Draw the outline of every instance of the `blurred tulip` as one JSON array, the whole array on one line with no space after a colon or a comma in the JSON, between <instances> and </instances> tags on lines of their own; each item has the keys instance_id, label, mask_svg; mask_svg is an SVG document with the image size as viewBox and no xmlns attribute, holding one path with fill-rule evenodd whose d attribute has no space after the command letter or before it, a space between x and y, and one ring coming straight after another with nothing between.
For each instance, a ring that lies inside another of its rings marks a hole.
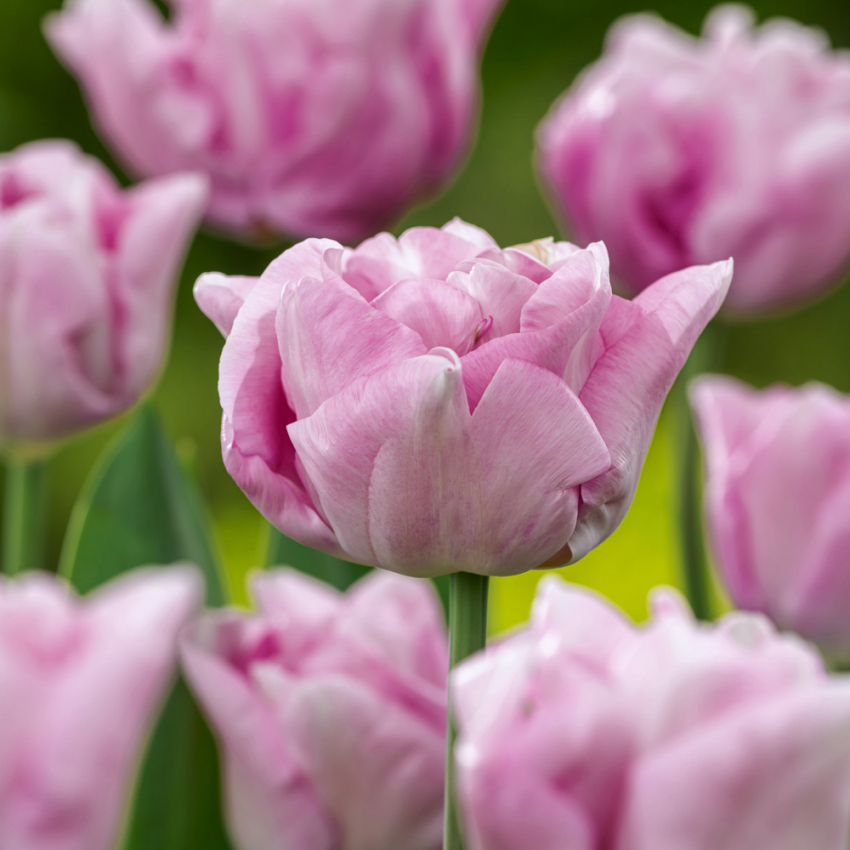
<instances>
[{"instance_id":1,"label":"blurred tulip","mask_svg":"<svg viewBox=\"0 0 850 850\"><path fill-rule=\"evenodd\" d=\"M779 637L759 615L736 613L711 626L700 626L674 592L656 592L653 599L654 619L638 631L604 600L551 576L540 585L529 628L461 665L452 680L460 734L456 757L469 850L752 850L845 850L850 832L850 683L845 677L829 679L816 654L798 639Z\"/></svg>"},{"instance_id":2,"label":"blurred tulip","mask_svg":"<svg viewBox=\"0 0 850 850\"><path fill-rule=\"evenodd\" d=\"M824 385L812 384L796 389L779 385L760 392L728 377L708 376L694 383L691 396L706 461L706 522L719 567L737 606L766 613L781 627L793 629L841 659L850 661L850 408L850 400Z\"/></svg>"},{"instance_id":3,"label":"blurred tulip","mask_svg":"<svg viewBox=\"0 0 850 850\"><path fill-rule=\"evenodd\" d=\"M177 567L136 571L80 601L55 577L34 572L15 580L0 579L0 845L6 850L110 850L117 847L135 774L150 727L176 663L178 631L201 602L199 575L191 568Z\"/></svg>"},{"instance_id":4,"label":"blurred tulip","mask_svg":"<svg viewBox=\"0 0 850 850\"><path fill-rule=\"evenodd\" d=\"M628 510L664 397L699 333L721 304L731 277L731 262L687 270L660 281L632 303L611 295L605 246L596 244L585 250L549 240L501 250L484 231L456 220L442 229L414 228L397 239L383 233L351 251L330 240L308 240L283 253L258 280L207 274L196 285L197 302L228 336L220 366L224 458L229 472L264 515L288 537L347 559L420 577L464 570L481 574L511 574L579 559L611 533Z\"/></svg>"},{"instance_id":5,"label":"blurred tulip","mask_svg":"<svg viewBox=\"0 0 850 850\"><path fill-rule=\"evenodd\" d=\"M81 81L97 123L133 173L156 176L186 169L208 172L213 188L209 217L215 224L253 238L272 233L357 240L373 233L449 180L469 146L477 115L479 57L491 23L504 0L172 0L173 20L166 24L149 0L67 0L64 11L47 19L46 34L58 54Z\"/></svg>"},{"instance_id":6,"label":"blurred tulip","mask_svg":"<svg viewBox=\"0 0 850 850\"><path fill-rule=\"evenodd\" d=\"M724 309L736 313L754 313L809 301L838 280L850 257L850 53L830 51L825 35L787 20L773 20L754 30L752 12L743 6L721 6L708 17L702 39L695 39L653 16L639 15L619 21L609 34L606 52L555 105L538 132L538 167L554 205L582 241L604 239L611 253L612 269L629 291L638 292L660 276L691 265L735 257L736 276Z\"/></svg>"},{"instance_id":7,"label":"blurred tulip","mask_svg":"<svg viewBox=\"0 0 850 850\"><path fill-rule=\"evenodd\" d=\"M447 650L440 606L430 583L374 572L343 595L323 583L286 569L255 576L252 587L259 610L253 615L224 612L207 615L186 634L183 643L183 667L218 736L224 757L226 810L231 835L238 850L437 850L441 849L446 708Z\"/></svg>"},{"instance_id":8,"label":"blurred tulip","mask_svg":"<svg viewBox=\"0 0 850 850\"><path fill-rule=\"evenodd\" d=\"M124 193L98 161L85 156L70 142L52 141L33 143L0 157L0 445L55 440L114 416L135 403L156 379L167 351L174 290L183 258L206 201L205 179L195 175L181 175L149 182Z\"/></svg>"}]
</instances>

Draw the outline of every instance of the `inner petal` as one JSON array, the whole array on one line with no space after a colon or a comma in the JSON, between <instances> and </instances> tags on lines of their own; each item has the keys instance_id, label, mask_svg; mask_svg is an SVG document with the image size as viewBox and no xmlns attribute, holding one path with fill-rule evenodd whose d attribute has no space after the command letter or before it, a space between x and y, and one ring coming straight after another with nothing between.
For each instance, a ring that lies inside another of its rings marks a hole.
<instances>
[{"instance_id":1,"label":"inner petal","mask_svg":"<svg viewBox=\"0 0 850 850\"><path fill-rule=\"evenodd\" d=\"M450 348L460 356L470 351L490 327L479 303L468 294L440 280L404 280L394 285L372 301L372 306L417 332L428 350L438 347Z\"/></svg>"}]
</instances>

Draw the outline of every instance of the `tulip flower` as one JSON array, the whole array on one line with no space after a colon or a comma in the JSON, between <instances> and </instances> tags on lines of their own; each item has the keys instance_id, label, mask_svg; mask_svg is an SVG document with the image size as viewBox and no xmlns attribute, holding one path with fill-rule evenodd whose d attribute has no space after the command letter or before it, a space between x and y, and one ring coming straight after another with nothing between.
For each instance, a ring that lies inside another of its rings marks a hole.
<instances>
[{"instance_id":1,"label":"tulip flower","mask_svg":"<svg viewBox=\"0 0 850 850\"><path fill-rule=\"evenodd\" d=\"M258 280L208 275L195 285L198 303L228 335L219 368L226 468L258 508L283 533L304 544L354 561L420 577L464 571L485 575L506 575L577 560L611 533L627 512L665 395L699 333L720 306L731 278L731 261L685 270L656 283L632 303L611 295L606 249L600 243L583 250L547 240L503 250L483 231L456 219L442 229L414 228L397 239L384 233L351 250L329 240L310 239L283 253Z\"/></svg>"},{"instance_id":2,"label":"tulip flower","mask_svg":"<svg viewBox=\"0 0 850 850\"><path fill-rule=\"evenodd\" d=\"M113 850L118 844L145 741L175 667L178 631L201 602L200 578L193 568L173 567L137 571L106 586L85 599L78 599L59 578L34 572L15 580L0 579L0 842L5 850Z\"/></svg>"},{"instance_id":3,"label":"tulip flower","mask_svg":"<svg viewBox=\"0 0 850 850\"><path fill-rule=\"evenodd\" d=\"M254 613L219 612L206 616L184 635L182 650L185 672L219 739L223 757L227 822L236 850L441 850L445 750L447 651L441 607L429 583L383 573L372 573L344 594L292 570L277 570L254 577L252 590L259 609Z\"/></svg>"},{"instance_id":4,"label":"tulip flower","mask_svg":"<svg viewBox=\"0 0 850 850\"><path fill-rule=\"evenodd\" d=\"M778 636L760 615L736 613L711 626L698 624L673 591L655 592L651 623L637 630L603 599L551 576L540 585L529 628L459 666L452 682L459 732L456 761L469 850L602 850L609 847L619 850L845 850L850 832L850 680L826 675L817 654L797 638Z\"/></svg>"},{"instance_id":5,"label":"tulip flower","mask_svg":"<svg viewBox=\"0 0 850 850\"><path fill-rule=\"evenodd\" d=\"M254 239L275 234L363 239L398 217L416 201L440 188L452 175L469 147L478 113L480 56L490 25L504 0L235 0L169 0L173 18L166 23L150 0L66 0L64 11L49 17L45 30L54 50L80 81L98 127L133 174L151 176L189 169L207 172L213 185L208 219L223 229Z\"/></svg>"},{"instance_id":6,"label":"tulip flower","mask_svg":"<svg viewBox=\"0 0 850 850\"><path fill-rule=\"evenodd\" d=\"M797 389L779 385L760 392L730 378L707 375L693 384L691 398L706 461L705 506L706 523L715 558L734 601L740 607L765 613L780 627L795 630L841 660L850 660L850 582L847 577L850 566L850 399L825 386L813 383Z\"/></svg>"},{"instance_id":7,"label":"tulip flower","mask_svg":"<svg viewBox=\"0 0 850 850\"><path fill-rule=\"evenodd\" d=\"M125 192L97 160L85 156L70 142L50 141L30 144L0 157L0 443L14 449L16 445L51 442L110 418L131 406L150 388L161 368L168 345L173 296L183 257L206 202L205 179L196 175L179 175L152 181Z\"/></svg>"},{"instance_id":8,"label":"tulip flower","mask_svg":"<svg viewBox=\"0 0 850 850\"><path fill-rule=\"evenodd\" d=\"M540 175L555 208L581 241L604 240L610 252L613 272L629 292L639 292L661 276L688 266L735 257L736 276L724 309L736 314L753 314L810 301L839 280L850 259L850 54L831 50L824 34L788 20L772 20L755 29L753 14L744 6L721 6L707 18L702 38L696 39L653 16L641 15L621 19L610 31L604 56L587 70L553 108L539 130L537 156Z\"/></svg>"}]
</instances>

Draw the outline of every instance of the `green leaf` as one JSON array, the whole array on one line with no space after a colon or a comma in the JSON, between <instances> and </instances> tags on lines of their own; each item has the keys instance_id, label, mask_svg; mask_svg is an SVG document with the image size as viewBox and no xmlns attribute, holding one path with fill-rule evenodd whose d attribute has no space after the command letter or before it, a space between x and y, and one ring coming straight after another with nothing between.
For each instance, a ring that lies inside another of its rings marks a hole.
<instances>
[{"instance_id":1,"label":"green leaf","mask_svg":"<svg viewBox=\"0 0 850 850\"><path fill-rule=\"evenodd\" d=\"M208 606L223 605L224 593L206 515L193 482L183 470L154 411L147 404L140 409L117 444L105 454L74 509L62 556L61 571L79 591L84 593L121 574L141 566L188 561L197 565L205 575ZM153 733L137 780L134 804L125 833L124 850L228 850L230 846L224 830L221 811L218 756L214 740L185 683L180 679L174 686Z\"/></svg>"},{"instance_id":2,"label":"green leaf","mask_svg":"<svg viewBox=\"0 0 850 850\"><path fill-rule=\"evenodd\" d=\"M269 540L266 557L266 566L288 566L325 582L340 590L346 590L369 571L368 567L344 561L326 553L305 546L289 538L274 528L270 528Z\"/></svg>"}]
</instances>

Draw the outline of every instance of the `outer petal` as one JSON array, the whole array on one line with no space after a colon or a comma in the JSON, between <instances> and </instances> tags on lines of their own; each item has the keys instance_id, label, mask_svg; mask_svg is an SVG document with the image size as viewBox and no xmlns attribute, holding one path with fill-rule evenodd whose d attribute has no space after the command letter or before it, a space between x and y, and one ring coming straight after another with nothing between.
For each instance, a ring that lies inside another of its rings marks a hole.
<instances>
[{"instance_id":1,"label":"outer petal","mask_svg":"<svg viewBox=\"0 0 850 850\"><path fill-rule=\"evenodd\" d=\"M340 246L333 241L310 239L285 252L265 271L237 316L223 350L220 368L219 390L224 416L222 442L225 464L237 483L267 518L285 533L303 543L336 554L340 552L332 533L313 505L295 465L295 451L286 433L286 425L295 419L284 392L280 376L281 366L275 323L281 292L287 282L309 275L321 275L323 252Z\"/></svg>"},{"instance_id":2,"label":"outer petal","mask_svg":"<svg viewBox=\"0 0 850 850\"><path fill-rule=\"evenodd\" d=\"M608 472L582 487L582 510L576 531L570 542L566 560L577 560L608 536L619 524L631 503L653 431L665 397L699 334L721 305L731 281L732 263L728 261L710 266L693 268L668 276L646 290L629 305L620 302L609 312L601 331L606 349L596 364L581 394L581 400L593 418L611 454L612 466Z\"/></svg>"},{"instance_id":3,"label":"outer petal","mask_svg":"<svg viewBox=\"0 0 850 850\"><path fill-rule=\"evenodd\" d=\"M202 589L194 569L154 569L136 572L103 588L75 613L68 610L74 604L56 579L42 590L53 595L59 609L65 609L64 644L55 646L53 657L42 658L41 685L36 702L30 706L25 738L18 741L18 781L0 795L0 833L9 847L34 848L51 845L76 850L108 850L115 844L125 812L125 806L146 734L173 673L177 651L177 633L199 603ZM42 642L59 623L30 623L30 632L42 630Z\"/></svg>"},{"instance_id":4,"label":"outer petal","mask_svg":"<svg viewBox=\"0 0 850 850\"><path fill-rule=\"evenodd\" d=\"M183 637L182 652L184 669L223 746L228 824L235 842L245 850L288 850L293 847L309 850L326 850L335 840L334 831L289 740L287 729L281 726L275 706L268 703L256 685L217 654L218 630L229 626L232 615L212 615L200 621Z\"/></svg>"},{"instance_id":5,"label":"outer petal","mask_svg":"<svg viewBox=\"0 0 850 850\"><path fill-rule=\"evenodd\" d=\"M310 776L320 796L345 835L345 847L351 850L439 850L442 846L443 793L445 756L443 734L359 683L339 677L318 678L300 685L287 715L301 758L309 765Z\"/></svg>"},{"instance_id":6,"label":"outer petal","mask_svg":"<svg viewBox=\"0 0 850 850\"><path fill-rule=\"evenodd\" d=\"M126 324L122 329L123 353L126 371L126 391L133 400L146 390L157 374L167 352L173 299L185 255L206 207L209 192L207 178L196 174L182 174L147 182L127 194L128 214L119 233L118 256L118 275L121 299L125 310Z\"/></svg>"},{"instance_id":7,"label":"outer petal","mask_svg":"<svg viewBox=\"0 0 850 850\"><path fill-rule=\"evenodd\" d=\"M193 292L197 304L204 313L216 326L225 338L229 335L234 321L245 300L258 282L258 278L239 276L229 276L219 273L206 273L196 280Z\"/></svg>"},{"instance_id":8,"label":"outer petal","mask_svg":"<svg viewBox=\"0 0 850 850\"><path fill-rule=\"evenodd\" d=\"M444 547L465 547L449 529L463 529L470 514L469 478L463 472L467 464L470 417L463 388L459 361L452 351L438 349L428 355L412 358L360 381L330 399L310 417L290 424L289 433L318 495L324 513L346 553L363 562L416 575L434 575L451 569L451 555ZM414 451L408 454L404 480L396 477L387 491L374 490L383 501L380 507L372 504L372 478L382 452L410 451L409 440L415 433L418 442ZM385 503L398 498L401 485L408 498L391 504L388 517ZM373 522L397 524L388 540L389 527L373 528ZM428 511L429 521L423 521L422 513ZM393 542L404 549L395 553ZM413 498L417 504L406 505Z\"/></svg>"},{"instance_id":9,"label":"outer petal","mask_svg":"<svg viewBox=\"0 0 850 850\"><path fill-rule=\"evenodd\" d=\"M624 813L618 850L761 850L767 846L779 850L798 850L802 847L844 850L850 817L850 686L843 682L787 696L705 728L642 757L632 775L627 807Z\"/></svg>"}]
</instances>

